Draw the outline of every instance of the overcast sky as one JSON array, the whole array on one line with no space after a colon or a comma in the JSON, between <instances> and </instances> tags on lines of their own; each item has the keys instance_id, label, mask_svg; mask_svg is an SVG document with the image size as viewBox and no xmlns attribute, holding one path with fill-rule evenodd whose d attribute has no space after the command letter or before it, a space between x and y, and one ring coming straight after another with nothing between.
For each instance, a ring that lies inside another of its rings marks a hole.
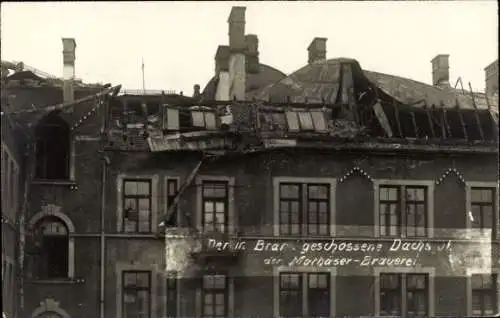
<instances>
[{"instance_id":1,"label":"overcast sky","mask_svg":"<svg viewBox=\"0 0 500 318\"><path fill-rule=\"evenodd\" d=\"M259 40L260 61L289 74L307 64L307 48L314 37L327 37L327 58L348 57L357 59L363 69L403 76L427 83L431 82L431 59L438 54L450 54L450 80L453 86L460 75L467 88L469 80L475 90L484 91L484 67L498 58L498 11L496 1L353 2L149 2L16 3L2 2L1 19L1 60L20 61L54 75L62 76L62 37L76 38L76 76L87 82L98 82L120 84L125 88L142 89L141 59L145 58L145 88L182 91L187 95L192 95L194 84L201 84L202 90L214 73L214 57L217 46L228 44L228 28L227 21L232 5L246 6L246 33L258 34Z\"/></svg>"}]
</instances>

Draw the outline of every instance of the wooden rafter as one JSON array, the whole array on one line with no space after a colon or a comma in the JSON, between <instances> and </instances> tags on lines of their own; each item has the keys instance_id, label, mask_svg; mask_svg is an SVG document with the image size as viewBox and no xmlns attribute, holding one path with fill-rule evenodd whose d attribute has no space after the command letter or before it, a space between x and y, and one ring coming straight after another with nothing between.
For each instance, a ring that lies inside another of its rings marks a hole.
<instances>
[{"instance_id":1,"label":"wooden rafter","mask_svg":"<svg viewBox=\"0 0 500 318\"><path fill-rule=\"evenodd\" d=\"M460 111L460 107L458 99L456 101L456 105L458 110L458 114L459 118L463 133L464 139L468 139L467 129L466 128L465 121L464 121L462 112Z\"/></svg>"},{"instance_id":2,"label":"wooden rafter","mask_svg":"<svg viewBox=\"0 0 500 318\"><path fill-rule=\"evenodd\" d=\"M410 112L412 121L415 134L415 138L419 138L418 130L417 125L416 119L415 117L415 113L412 111Z\"/></svg>"},{"instance_id":3,"label":"wooden rafter","mask_svg":"<svg viewBox=\"0 0 500 318\"><path fill-rule=\"evenodd\" d=\"M436 138L436 132L435 134L434 126L430 112L426 103L425 111L428 121L432 135L433 138Z\"/></svg>"},{"instance_id":4,"label":"wooden rafter","mask_svg":"<svg viewBox=\"0 0 500 318\"><path fill-rule=\"evenodd\" d=\"M395 100L393 100L393 106L394 108L396 121L399 134L400 137L403 137L403 133L400 120L399 113L399 108Z\"/></svg>"}]
</instances>

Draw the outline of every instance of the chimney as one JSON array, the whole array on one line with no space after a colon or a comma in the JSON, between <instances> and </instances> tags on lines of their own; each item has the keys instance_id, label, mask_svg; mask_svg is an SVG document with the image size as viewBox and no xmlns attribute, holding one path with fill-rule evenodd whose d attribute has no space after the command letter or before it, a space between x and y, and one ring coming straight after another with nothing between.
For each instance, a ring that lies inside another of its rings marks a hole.
<instances>
[{"instance_id":1,"label":"chimney","mask_svg":"<svg viewBox=\"0 0 500 318\"><path fill-rule=\"evenodd\" d=\"M215 71L217 75L221 71L225 72L229 71L229 61L230 51L229 46L219 45L216 52L215 59Z\"/></svg>"},{"instance_id":2,"label":"chimney","mask_svg":"<svg viewBox=\"0 0 500 318\"><path fill-rule=\"evenodd\" d=\"M257 73L260 71L259 62L258 39L257 35L251 34L249 34L245 36L246 49L246 71L249 73L253 73L251 74Z\"/></svg>"},{"instance_id":3,"label":"chimney","mask_svg":"<svg viewBox=\"0 0 500 318\"><path fill-rule=\"evenodd\" d=\"M75 54L76 44L75 39L71 38L62 38L63 46L63 98L64 102L74 101L74 88L73 83L75 76Z\"/></svg>"},{"instance_id":4,"label":"chimney","mask_svg":"<svg viewBox=\"0 0 500 318\"><path fill-rule=\"evenodd\" d=\"M499 78L498 80L499 72L499 63L498 58L497 60L490 64L484 69L485 73L485 92L487 95L491 95L498 94L499 92Z\"/></svg>"},{"instance_id":5,"label":"chimney","mask_svg":"<svg viewBox=\"0 0 500 318\"><path fill-rule=\"evenodd\" d=\"M434 86L445 87L450 87L449 78L449 54L438 54L435 58L431 60L432 66L432 80Z\"/></svg>"},{"instance_id":6,"label":"chimney","mask_svg":"<svg viewBox=\"0 0 500 318\"><path fill-rule=\"evenodd\" d=\"M327 38L323 38L315 37L311 43L308 48L308 63L313 63L319 61L325 61L326 59L326 44Z\"/></svg>"},{"instance_id":7,"label":"chimney","mask_svg":"<svg viewBox=\"0 0 500 318\"><path fill-rule=\"evenodd\" d=\"M229 47L230 51L229 64L230 95L228 96L232 99L241 100L246 100L246 68L245 55L246 51L245 34L245 15L246 7L232 7L232 9L228 20L229 28Z\"/></svg>"},{"instance_id":8,"label":"chimney","mask_svg":"<svg viewBox=\"0 0 500 318\"><path fill-rule=\"evenodd\" d=\"M199 84L195 84L193 88L194 89L193 98L195 99L199 99L201 95L200 90L200 86Z\"/></svg>"}]
</instances>

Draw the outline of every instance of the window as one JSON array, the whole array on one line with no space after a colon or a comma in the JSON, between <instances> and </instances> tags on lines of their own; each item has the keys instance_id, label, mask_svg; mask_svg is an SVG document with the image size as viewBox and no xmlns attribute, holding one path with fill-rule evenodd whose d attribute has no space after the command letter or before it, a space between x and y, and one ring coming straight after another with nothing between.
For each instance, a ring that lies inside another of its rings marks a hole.
<instances>
[{"instance_id":1,"label":"window","mask_svg":"<svg viewBox=\"0 0 500 318\"><path fill-rule=\"evenodd\" d=\"M215 113L214 112L204 111L192 111L192 118L193 126L198 127L205 128L209 130L213 130L217 129L217 125Z\"/></svg>"},{"instance_id":2,"label":"window","mask_svg":"<svg viewBox=\"0 0 500 318\"><path fill-rule=\"evenodd\" d=\"M166 182L166 210L167 212L174 201L175 198L179 189L178 181L177 179L169 178ZM167 220L166 225L166 226L170 227L174 227L178 226L179 219L178 207L175 212L172 215L171 219Z\"/></svg>"},{"instance_id":3,"label":"window","mask_svg":"<svg viewBox=\"0 0 500 318\"><path fill-rule=\"evenodd\" d=\"M498 303L497 294L497 275L471 275L472 301L472 315L477 316L494 315L492 314L496 313Z\"/></svg>"},{"instance_id":4,"label":"window","mask_svg":"<svg viewBox=\"0 0 500 318\"><path fill-rule=\"evenodd\" d=\"M493 226L494 222L494 208L495 204L494 200L495 188L471 188L470 192L471 208L470 214L471 224L472 228L480 230L482 233L487 234L486 230L487 231L495 231Z\"/></svg>"},{"instance_id":5,"label":"window","mask_svg":"<svg viewBox=\"0 0 500 318\"><path fill-rule=\"evenodd\" d=\"M407 237L423 237L427 235L427 188L414 186L380 186L379 191L379 217L380 235L393 237L400 236L403 234Z\"/></svg>"},{"instance_id":6,"label":"window","mask_svg":"<svg viewBox=\"0 0 500 318\"><path fill-rule=\"evenodd\" d=\"M215 232L226 233L228 224L228 182L224 181L203 181L202 184L202 223L205 230L209 232Z\"/></svg>"},{"instance_id":7,"label":"window","mask_svg":"<svg viewBox=\"0 0 500 318\"><path fill-rule=\"evenodd\" d=\"M36 237L42 238L41 241L36 243L40 244L40 248L39 259L35 262L37 278L44 279L68 278L69 254L69 243L68 230L65 224L55 217L46 217L36 226Z\"/></svg>"},{"instance_id":8,"label":"window","mask_svg":"<svg viewBox=\"0 0 500 318\"><path fill-rule=\"evenodd\" d=\"M317 272L313 273L283 272L279 274L279 308L281 317L330 317L331 297L330 273Z\"/></svg>"},{"instance_id":9,"label":"window","mask_svg":"<svg viewBox=\"0 0 500 318\"><path fill-rule=\"evenodd\" d=\"M37 179L43 179L62 180L70 178L70 131L67 123L56 114L53 113L46 116L38 125L36 129L36 136L37 140L36 149L36 173L35 175Z\"/></svg>"},{"instance_id":10,"label":"window","mask_svg":"<svg viewBox=\"0 0 500 318\"><path fill-rule=\"evenodd\" d=\"M324 112L322 111L315 110L313 111L289 111L285 112L286 118L288 125L288 130L293 132L294 131L323 131L327 130L327 125Z\"/></svg>"},{"instance_id":11,"label":"window","mask_svg":"<svg viewBox=\"0 0 500 318\"><path fill-rule=\"evenodd\" d=\"M151 271L124 271L122 274L122 316L125 318L150 318L151 296Z\"/></svg>"},{"instance_id":12,"label":"window","mask_svg":"<svg viewBox=\"0 0 500 318\"><path fill-rule=\"evenodd\" d=\"M223 317L227 317L228 313L228 279L226 275L214 274L209 275L204 275L202 285L202 317L207 318Z\"/></svg>"},{"instance_id":13,"label":"window","mask_svg":"<svg viewBox=\"0 0 500 318\"><path fill-rule=\"evenodd\" d=\"M423 317L429 316L428 296L429 298L428 278L428 274L409 274L388 273L380 275L380 316L396 316L404 318Z\"/></svg>"},{"instance_id":14,"label":"window","mask_svg":"<svg viewBox=\"0 0 500 318\"><path fill-rule=\"evenodd\" d=\"M330 231L330 184L298 183L280 183L279 188L279 214L280 234L287 235L309 234L314 235L327 235Z\"/></svg>"},{"instance_id":15,"label":"window","mask_svg":"<svg viewBox=\"0 0 500 318\"><path fill-rule=\"evenodd\" d=\"M135 232L144 233L151 232L152 203L151 180L146 180L138 179L134 180L130 179L125 179L123 183L123 232Z\"/></svg>"},{"instance_id":16,"label":"window","mask_svg":"<svg viewBox=\"0 0 500 318\"><path fill-rule=\"evenodd\" d=\"M170 130L179 130L179 109L172 108L168 107L164 107L163 129Z\"/></svg>"},{"instance_id":17,"label":"window","mask_svg":"<svg viewBox=\"0 0 500 318\"><path fill-rule=\"evenodd\" d=\"M178 278L176 272L167 272L166 285L167 290L166 293L166 316L169 318L173 318L178 316Z\"/></svg>"}]
</instances>

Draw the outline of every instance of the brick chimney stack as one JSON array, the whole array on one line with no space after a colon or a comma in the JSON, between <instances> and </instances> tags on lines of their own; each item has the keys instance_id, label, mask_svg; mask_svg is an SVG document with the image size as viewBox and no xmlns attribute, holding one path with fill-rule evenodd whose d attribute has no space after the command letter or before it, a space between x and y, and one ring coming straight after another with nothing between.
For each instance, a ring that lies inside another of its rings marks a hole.
<instances>
[{"instance_id":1,"label":"brick chimney stack","mask_svg":"<svg viewBox=\"0 0 500 318\"><path fill-rule=\"evenodd\" d=\"M257 73L260 71L259 62L258 39L258 36L254 34L249 34L245 36L246 48L246 71L249 73Z\"/></svg>"},{"instance_id":2,"label":"brick chimney stack","mask_svg":"<svg viewBox=\"0 0 500 318\"><path fill-rule=\"evenodd\" d=\"M63 98L64 102L74 101L74 87L73 83L75 78L75 60L76 42L74 38L62 38L63 48Z\"/></svg>"},{"instance_id":3,"label":"brick chimney stack","mask_svg":"<svg viewBox=\"0 0 500 318\"><path fill-rule=\"evenodd\" d=\"M229 64L230 94L230 99L242 100L246 100L246 70L245 53L246 49L245 36L245 15L246 7L238 7L236 6L232 8L228 21L229 27L229 47L230 51Z\"/></svg>"},{"instance_id":4,"label":"brick chimney stack","mask_svg":"<svg viewBox=\"0 0 500 318\"><path fill-rule=\"evenodd\" d=\"M216 52L215 59L215 70L216 76L219 72L224 71L229 71L229 61L230 51L229 46L221 45L219 45Z\"/></svg>"},{"instance_id":5,"label":"brick chimney stack","mask_svg":"<svg viewBox=\"0 0 500 318\"><path fill-rule=\"evenodd\" d=\"M485 73L485 92L487 95L491 95L498 94L499 92L499 61L497 58L497 60L490 64L484 69Z\"/></svg>"},{"instance_id":6,"label":"brick chimney stack","mask_svg":"<svg viewBox=\"0 0 500 318\"><path fill-rule=\"evenodd\" d=\"M443 87L450 87L449 78L449 54L440 54L431 60L432 68L432 80L434 86Z\"/></svg>"},{"instance_id":7,"label":"brick chimney stack","mask_svg":"<svg viewBox=\"0 0 500 318\"><path fill-rule=\"evenodd\" d=\"M319 61L325 61L326 59L326 46L327 38L315 37L311 43L308 48L308 64L313 63Z\"/></svg>"}]
</instances>

